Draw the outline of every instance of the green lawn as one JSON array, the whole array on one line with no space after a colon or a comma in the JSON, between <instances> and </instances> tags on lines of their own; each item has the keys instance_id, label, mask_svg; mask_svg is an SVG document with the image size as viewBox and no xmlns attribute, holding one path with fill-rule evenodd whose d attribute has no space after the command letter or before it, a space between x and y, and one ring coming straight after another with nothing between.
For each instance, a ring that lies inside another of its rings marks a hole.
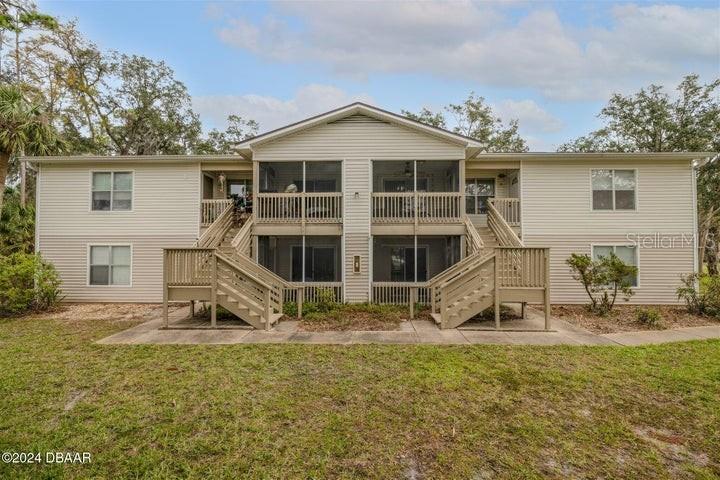
<instances>
[{"instance_id":1,"label":"green lawn","mask_svg":"<svg viewBox=\"0 0 720 480\"><path fill-rule=\"evenodd\" d=\"M0 451L91 451L91 465L53 466L0 465L0 478L121 478L497 478L717 478L720 474L720 341L693 342L643 348L586 347L237 345L233 346L100 346L92 342L124 327L106 322L27 319L0 319Z\"/></svg>"}]
</instances>

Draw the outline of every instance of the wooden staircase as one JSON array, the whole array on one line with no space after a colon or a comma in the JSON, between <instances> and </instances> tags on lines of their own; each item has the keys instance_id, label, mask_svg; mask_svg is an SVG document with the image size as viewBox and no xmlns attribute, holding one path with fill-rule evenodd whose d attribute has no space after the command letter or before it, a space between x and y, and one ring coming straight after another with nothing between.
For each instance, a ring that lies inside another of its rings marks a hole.
<instances>
[{"instance_id":1,"label":"wooden staircase","mask_svg":"<svg viewBox=\"0 0 720 480\"><path fill-rule=\"evenodd\" d=\"M167 326L167 301L209 301L211 305L211 328L217 327L216 312L218 304L255 328L269 330L282 318L284 290L295 288L274 273L256 263L251 256L251 238L253 217L236 217L234 205L230 204L203 233L194 247L183 249L164 249L164 311Z\"/></svg>"},{"instance_id":2,"label":"wooden staircase","mask_svg":"<svg viewBox=\"0 0 720 480\"><path fill-rule=\"evenodd\" d=\"M281 301L282 293L273 295L273 287L259 280L244 270L243 267L221 253L216 252L216 272L215 301L221 306L257 329L271 329L282 316L282 310Z\"/></svg>"},{"instance_id":3,"label":"wooden staircase","mask_svg":"<svg viewBox=\"0 0 720 480\"><path fill-rule=\"evenodd\" d=\"M464 259L427 281L431 302L431 316L441 328L454 328L471 319L488 308L495 307L495 328L500 329L500 301L524 303L530 301L543 301L549 311L548 263L549 259L548 248L527 248L514 231L491 203L488 214L488 226L477 227L465 218L467 255ZM549 321L546 314L546 329Z\"/></svg>"}]
</instances>

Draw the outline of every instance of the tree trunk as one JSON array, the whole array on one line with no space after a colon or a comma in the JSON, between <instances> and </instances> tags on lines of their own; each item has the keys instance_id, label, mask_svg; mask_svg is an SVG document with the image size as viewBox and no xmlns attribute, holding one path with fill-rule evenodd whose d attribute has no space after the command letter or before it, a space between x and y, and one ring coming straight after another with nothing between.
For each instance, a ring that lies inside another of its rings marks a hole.
<instances>
[{"instance_id":1,"label":"tree trunk","mask_svg":"<svg viewBox=\"0 0 720 480\"><path fill-rule=\"evenodd\" d=\"M27 178L26 165L24 161L20 161L20 204L23 209L26 205L27 199Z\"/></svg>"},{"instance_id":2,"label":"tree trunk","mask_svg":"<svg viewBox=\"0 0 720 480\"><path fill-rule=\"evenodd\" d=\"M0 207L0 212L2 212L3 201L4 197L5 185L9 163L10 155L6 152L0 152Z\"/></svg>"}]
</instances>

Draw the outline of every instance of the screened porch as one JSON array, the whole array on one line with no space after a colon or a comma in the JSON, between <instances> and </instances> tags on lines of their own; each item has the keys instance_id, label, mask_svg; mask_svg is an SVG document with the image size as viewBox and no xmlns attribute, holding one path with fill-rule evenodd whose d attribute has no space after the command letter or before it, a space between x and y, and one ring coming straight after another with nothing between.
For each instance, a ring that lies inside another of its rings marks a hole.
<instances>
[{"instance_id":1,"label":"screened porch","mask_svg":"<svg viewBox=\"0 0 720 480\"><path fill-rule=\"evenodd\" d=\"M342 163L337 161L324 161L320 162L260 162L259 167L259 182L256 203L256 217L258 222L275 222L284 223L291 222L338 223L342 221Z\"/></svg>"},{"instance_id":2,"label":"screened porch","mask_svg":"<svg viewBox=\"0 0 720 480\"><path fill-rule=\"evenodd\" d=\"M330 291L335 301L343 301L342 282L342 249L340 236L257 236L257 260L259 264L275 273L285 280L297 286L305 286L306 301L314 301L321 290Z\"/></svg>"},{"instance_id":3,"label":"screened porch","mask_svg":"<svg viewBox=\"0 0 720 480\"><path fill-rule=\"evenodd\" d=\"M462 194L460 190L460 183L459 161L373 161L372 168L373 183L372 200L372 216L374 223L431 223L460 222L462 214L461 209Z\"/></svg>"},{"instance_id":4,"label":"screened porch","mask_svg":"<svg viewBox=\"0 0 720 480\"><path fill-rule=\"evenodd\" d=\"M408 303L410 288L419 286L456 263L461 259L461 236L373 236L372 255L372 298L374 303ZM425 289L420 288L418 302L429 303L429 298Z\"/></svg>"}]
</instances>

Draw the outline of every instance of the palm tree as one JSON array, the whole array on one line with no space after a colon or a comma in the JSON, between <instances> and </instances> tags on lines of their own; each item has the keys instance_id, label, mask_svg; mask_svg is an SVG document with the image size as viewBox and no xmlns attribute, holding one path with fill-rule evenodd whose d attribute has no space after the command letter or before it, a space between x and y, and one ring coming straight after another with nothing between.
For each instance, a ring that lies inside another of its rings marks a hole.
<instances>
[{"instance_id":1,"label":"palm tree","mask_svg":"<svg viewBox=\"0 0 720 480\"><path fill-rule=\"evenodd\" d=\"M60 151L63 147L63 143L39 105L34 104L27 100L20 89L12 85L0 85L0 190L4 190L5 183L11 157L23 153L33 155L46 155ZM2 195L0 195L0 212L2 209Z\"/></svg>"}]
</instances>

